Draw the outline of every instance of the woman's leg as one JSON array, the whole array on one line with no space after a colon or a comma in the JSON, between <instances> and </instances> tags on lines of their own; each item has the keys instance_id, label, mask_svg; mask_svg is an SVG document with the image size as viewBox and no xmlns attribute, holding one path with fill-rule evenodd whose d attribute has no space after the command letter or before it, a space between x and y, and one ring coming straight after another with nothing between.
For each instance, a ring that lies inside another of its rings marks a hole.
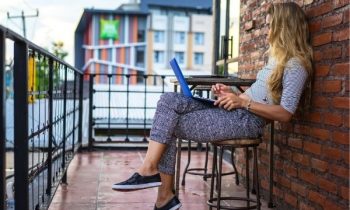
<instances>
[{"instance_id":1,"label":"woman's leg","mask_svg":"<svg viewBox=\"0 0 350 210\"><path fill-rule=\"evenodd\" d=\"M167 145L153 141L149 141L148 149L144 161L143 165L140 167L138 172L143 176L150 176L155 174L158 173L158 163L160 162L162 155L167 148ZM157 208L158 207L164 206L169 200L173 198L174 195L172 190L174 185L174 175L162 173L160 173L162 185L158 188L158 194L156 204ZM173 151L173 147L171 147L172 149Z\"/></svg>"},{"instance_id":2,"label":"woman's leg","mask_svg":"<svg viewBox=\"0 0 350 210\"><path fill-rule=\"evenodd\" d=\"M164 174L166 173L160 173L162 182L162 185L158 187L158 192L156 204L157 207L161 207L165 205L169 200L173 198L174 195L172 189L173 191L174 183L174 175Z\"/></svg>"},{"instance_id":3,"label":"woman's leg","mask_svg":"<svg viewBox=\"0 0 350 210\"><path fill-rule=\"evenodd\" d=\"M141 167L140 167L138 171L140 175L147 176L153 175L157 173L158 173L158 164L160 160L162 155L166 149L166 144L159 143L151 140L152 141L149 141L147 152L143 163Z\"/></svg>"},{"instance_id":4,"label":"woman's leg","mask_svg":"<svg viewBox=\"0 0 350 210\"><path fill-rule=\"evenodd\" d=\"M158 194L156 204L157 208L163 206L174 197L173 191L174 183L174 172L176 153L176 138L173 136L178 123L179 118L183 115L190 112L211 108L212 107L194 100L177 93L164 93L161 97L158 103L151 131L150 139L145 159L143 165L139 168L139 173L146 176L156 174L159 170L162 184L158 189Z\"/></svg>"}]
</instances>

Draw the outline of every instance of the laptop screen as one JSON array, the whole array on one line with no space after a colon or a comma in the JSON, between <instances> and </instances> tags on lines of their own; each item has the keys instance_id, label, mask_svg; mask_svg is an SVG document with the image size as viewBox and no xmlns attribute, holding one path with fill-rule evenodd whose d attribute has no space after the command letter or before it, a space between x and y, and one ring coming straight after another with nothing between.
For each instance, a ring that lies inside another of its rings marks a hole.
<instances>
[{"instance_id":1,"label":"laptop screen","mask_svg":"<svg viewBox=\"0 0 350 210\"><path fill-rule=\"evenodd\" d=\"M184 95L190 97L192 97L192 94L185 79L177 62L175 58L174 58L170 61L170 65L172 68L179 83Z\"/></svg>"}]
</instances>

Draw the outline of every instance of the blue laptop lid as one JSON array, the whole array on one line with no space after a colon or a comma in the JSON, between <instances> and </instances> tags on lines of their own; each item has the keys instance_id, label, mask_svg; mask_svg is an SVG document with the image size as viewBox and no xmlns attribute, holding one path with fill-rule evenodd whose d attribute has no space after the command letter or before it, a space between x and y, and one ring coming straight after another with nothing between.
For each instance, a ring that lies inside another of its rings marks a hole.
<instances>
[{"instance_id":1,"label":"blue laptop lid","mask_svg":"<svg viewBox=\"0 0 350 210\"><path fill-rule=\"evenodd\" d=\"M192 94L185 79L177 62L175 58L173 58L170 62L170 66L171 66L180 85L184 95L190 97L192 97Z\"/></svg>"}]
</instances>

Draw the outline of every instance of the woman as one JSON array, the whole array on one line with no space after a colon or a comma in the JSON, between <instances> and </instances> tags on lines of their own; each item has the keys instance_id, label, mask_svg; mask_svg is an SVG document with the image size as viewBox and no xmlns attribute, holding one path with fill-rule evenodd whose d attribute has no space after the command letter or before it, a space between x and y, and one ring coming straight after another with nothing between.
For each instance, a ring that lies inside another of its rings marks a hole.
<instances>
[{"instance_id":1,"label":"woman","mask_svg":"<svg viewBox=\"0 0 350 210\"><path fill-rule=\"evenodd\" d=\"M116 190L137 190L152 187L159 187L157 200L154 209L159 210L179 209L181 204L172 191L175 168L175 160L176 152L175 139L179 138L202 142L210 142L243 137L254 137L262 133L266 120L272 120L288 122L296 110L305 85L309 83L312 72L312 49L309 43L309 33L307 21L303 11L296 3L281 3L270 6L266 20L270 27L268 35L269 46L269 60L267 65L258 73L256 82L242 94L238 96L227 86L220 84L212 85L212 91L217 98L213 107L176 93L166 93L162 95L158 103L151 132L147 153L143 164L133 176L124 182L115 184L111 187Z\"/></svg>"}]
</instances>

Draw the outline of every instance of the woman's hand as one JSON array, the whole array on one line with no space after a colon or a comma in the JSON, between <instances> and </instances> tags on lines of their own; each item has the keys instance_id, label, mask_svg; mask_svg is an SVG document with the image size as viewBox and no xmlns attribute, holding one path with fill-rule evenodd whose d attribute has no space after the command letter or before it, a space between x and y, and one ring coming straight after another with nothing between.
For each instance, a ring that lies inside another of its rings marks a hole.
<instances>
[{"instance_id":1,"label":"woman's hand","mask_svg":"<svg viewBox=\"0 0 350 210\"><path fill-rule=\"evenodd\" d=\"M248 99L241 97L238 96L233 93L222 93L215 102L214 105L216 105L229 111L233 110L233 109L246 107L249 102L249 97Z\"/></svg>"},{"instance_id":2,"label":"woman's hand","mask_svg":"<svg viewBox=\"0 0 350 210\"><path fill-rule=\"evenodd\" d=\"M223 94L232 93L233 93L232 89L230 87L220 83L218 83L214 85L213 84L211 90L215 96L219 97L223 95Z\"/></svg>"}]
</instances>

